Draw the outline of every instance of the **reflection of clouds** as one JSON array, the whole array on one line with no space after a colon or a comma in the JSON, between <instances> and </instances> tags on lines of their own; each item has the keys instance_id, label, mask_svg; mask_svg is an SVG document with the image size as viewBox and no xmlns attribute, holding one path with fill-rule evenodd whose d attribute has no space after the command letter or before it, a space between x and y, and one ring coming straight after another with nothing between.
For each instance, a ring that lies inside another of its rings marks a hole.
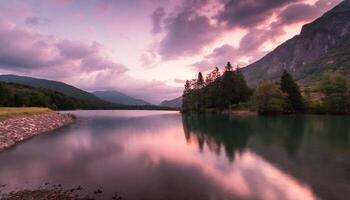
<instances>
[{"instance_id":1,"label":"reflection of clouds","mask_svg":"<svg viewBox=\"0 0 350 200\"><path fill-rule=\"evenodd\" d=\"M145 111L127 113L127 117L122 117L125 111L89 112L76 112L80 121L68 127L59 130L52 134L47 134L26 142L12 151L8 151L0 154L0 183L4 182L14 186L27 187L25 181L30 180L29 184L34 187L49 180L69 187L82 184L85 189L91 191L99 187L103 188L105 196L118 190L128 199L139 199L142 194L151 197L162 195L180 199L181 195L191 193L192 200L211 196L215 199L232 199L232 197L269 200L280 199L315 199L308 187L302 184L266 161L250 150L246 150L236 155L234 161L230 162L224 154L214 154L206 144L203 151L198 151L198 145L193 141L188 142L184 137L181 120L178 114L161 114L152 111L148 117ZM172 189L178 184L184 184L183 188Z\"/></svg>"},{"instance_id":2,"label":"reflection of clouds","mask_svg":"<svg viewBox=\"0 0 350 200\"><path fill-rule=\"evenodd\" d=\"M201 153L199 153L196 146L188 146L183 138L179 136L177 127L173 127L172 129L168 129L167 132L155 138L147 134L129 141L124 145L128 146L127 152L133 155L138 155L147 152L147 154L156 165L164 160L170 162L174 162L179 165L196 166L220 186L225 188L227 192L232 192L236 195L245 198L273 200L283 199L287 200L300 199L315 199L309 188L264 160L256 154L248 150L237 156L232 166L223 155L219 157L206 149Z\"/></svg>"}]
</instances>

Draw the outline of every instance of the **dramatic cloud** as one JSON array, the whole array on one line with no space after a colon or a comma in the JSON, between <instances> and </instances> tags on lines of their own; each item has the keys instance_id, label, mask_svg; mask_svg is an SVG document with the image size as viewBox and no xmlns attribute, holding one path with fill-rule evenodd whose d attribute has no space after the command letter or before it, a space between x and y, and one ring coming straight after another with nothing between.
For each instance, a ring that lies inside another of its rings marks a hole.
<instances>
[{"instance_id":1,"label":"dramatic cloud","mask_svg":"<svg viewBox=\"0 0 350 200\"><path fill-rule=\"evenodd\" d=\"M161 32L162 30L162 24L161 26L162 21L166 14L164 8L157 8L152 14L152 33L156 34Z\"/></svg>"},{"instance_id":2,"label":"dramatic cloud","mask_svg":"<svg viewBox=\"0 0 350 200\"><path fill-rule=\"evenodd\" d=\"M223 66L229 61L235 60L239 58L238 51L237 49L230 45L226 44L222 46L214 49L210 55L204 56L203 60L194 64L193 64L198 70L202 71L206 71L214 68L215 67L221 67Z\"/></svg>"},{"instance_id":3,"label":"dramatic cloud","mask_svg":"<svg viewBox=\"0 0 350 200\"><path fill-rule=\"evenodd\" d=\"M293 3L300 1L301 0L248 0L250 1L244 0L230 0L224 7L224 9L218 13L217 18L220 23L224 23L231 27L238 27L236 26L247 28L257 26L269 19L276 10L288 4Z\"/></svg>"},{"instance_id":4,"label":"dramatic cloud","mask_svg":"<svg viewBox=\"0 0 350 200\"><path fill-rule=\"evenodd\" d=\"M173 59L178 57L183 56L193 55L201 52L202 48L206 45L214 41L218 33L218 29L216 29L216 26L212 24L207 16L203 15L199 12L208 2L208 0L189 0L184 2L180 11L172 15L165 19L165 27L164 29L166 34L160 43L159 53L166 59Z\"/></svg>"},{"instance_id":5,"label":"dramatic cloud","mask_svg":"<svg viewBox=\"0 0 350 200\"><path fill-rule=\"evenodd\" d=\"M276 26L286 25L301 22L305 22L310 21L318 17L322 14L327 10L334 6L342 0L319 0L312 5L304 3L298 3L290 5L279 14L277 20L273 25Z\"/></svg>"},{"instance_id":6,"label":"dramatic cloud","mask_svg":"<svg viewBox=\"0 0 350 200\"><path fill-rule=\"evenodd\" d=\"M5 68L32 68L43 67L49 65L55 65L60 63L59 53L57 49L53 48L55 41L55 39L49 36L44 36L31 31L27 29L17 27L7 21L0 19L0 67Z\"/></svg>"},{"instance_id":7,"label":"dramatic cloud","mask_svg":"<svg viewBox=\"0 0 350 200\"><path fill-rule=\"evenodd\" d=\"M96 43L88 44L83 42L67 40L61 40L48 35L39 34L29 29L22 28L14 25L7 21L1 19L0 24L0 68L20 68L30 70L37 68L45 68L49 71L51 67L60 66L65 67L70 65L70 68L78 68L84 71L90 71L108 68L118 68L121 73L125 72L127 70L120 65L112 62L102 56L100 50L100 44Z\"/></svg>"},{"instance_id":8,"label":"dramatic cloud","mask_svg":"<svg viewBox=\"0 0 350 200\"><path fill-rule=\"evenodd\" d=\"M175 97L181 93L182 88L169 86L160 81L149 81L133 78L126 74L128 68L121 64L113 62L105 57L101 52L103 47L98 42L88 43L79 41L58 39L52 36L41 34L29 29L19 27L6 20L0 19L0 71L13 72L23 75L35 76L65 81L79 87L83 87L83 89L95 90L100 89L110 89L119 90L154 103L158 103L162 100Z\"/></svg>"},{"instance_id":9,"label":"dramatic cloud","mask_svg":"<svg viewBox=\"0 0 350 200\"><path fill-rule=\"evenodd\" d=\"M61 56L62 54L65 58L74 59L78 59L83 58L89 56L93 54L98 54L98 53L100 46L101 45L95 42L93 44L89 45L82 42L68 40L64 40L56 44L57 48L60 50Z\"/></svg>"},{"instance_id":10,"label":"dramatic cloud","mask_svg":"<svg viewBox=\"0 0 350 200\"><path fill-rule=\"evenodd\" d=\"M90 56L83 58L81 62L81 66L84 66L84 70L87 71L97 71L105 69L113 69L115 73L116 72L120 74L124 74L127 70L127 68L123 65L107 60L96 54L97 55Z\"/></svg>"},{"instance_id":11,"label":"dramatic cloud","mask_svg":"<svg viewBox=\"0 0 350 200\"><path fill-rule=\"evenodd\" d=\"M255 0L251 1L246 1L230 0L217 15L219 22L223 22L227 25L226 28L244 28L248 32L240 39L239 46L236 48L228 44L222 46L214 49L209 55L204 56L202 60L194 64L195 67L200 70L207 70L217 65L221 66L228 61L232 61L241 65L246 65L257 60L267 53L266 50L262 50L261 47L268 42L276 43L277 38L285 34L284 29L286 26L302 22L306 23L316 18L329 9L336 5L340 1L336 0L318 0L313 4L309 4L305 2L295 1L287 1L283 0L271 1L264 0L260 1ZM243 58L248 62L243 63L239 61ZM271 20L271 16L275 16L275 20Z\"/></svg>"}]
</instances>

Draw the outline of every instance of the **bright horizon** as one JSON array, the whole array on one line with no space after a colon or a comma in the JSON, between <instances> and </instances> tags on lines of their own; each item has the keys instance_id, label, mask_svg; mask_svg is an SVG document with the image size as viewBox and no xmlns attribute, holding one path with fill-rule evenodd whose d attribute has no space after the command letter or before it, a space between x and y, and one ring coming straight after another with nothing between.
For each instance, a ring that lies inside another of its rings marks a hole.
<instances>
[{"instance_id":1,"label":"bright horizon","mask_svg":"<svg viewBox=\"0 0 350 200\"><path fill-rule=\"evenodd\" d=\"M206 72L217 66L221 68L228 61L243 67L257 60L286 40L299 33L303 24L311 22L342 1L340 0L232 0L100 0L57 0L39 1L32 0L24 1L15 0L11 1L0 1L0 74L13 74L61 81L87 91L104 90L116 90L137 98L141 98L152 103L157 104L164 100L175 98L181 95L185 80L194 78L198 71Z\"/></svg>"}]
</instances>

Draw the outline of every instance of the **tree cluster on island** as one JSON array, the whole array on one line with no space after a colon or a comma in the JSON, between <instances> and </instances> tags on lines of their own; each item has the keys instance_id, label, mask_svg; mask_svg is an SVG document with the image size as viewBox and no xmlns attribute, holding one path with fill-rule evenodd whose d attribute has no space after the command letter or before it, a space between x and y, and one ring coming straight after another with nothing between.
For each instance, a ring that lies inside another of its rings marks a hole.
<instances>
[{"instance_id":1,"label":"tree cluster on island","mask_svg":"<svg viewBox=\"0 0 350 200\"><path fill-rule=\"evenodd\" d=\"M234 69L229 61L222 75L217 67L204 78L201 72L198 73L197 79L187 80L183 94L182 112L188 112L193 111L197 112L240 109L256 111L260 114L298 113L311 113L350 114L350 89L349 84L345 76L341 74L333 72L324 74L319 82L317 87L310 91L310 88L306 88L302 91L291 75L285 70L279 81L263 80L253 89L249 88L242 73L238 67Z\"/></svg>"}]
</instances>

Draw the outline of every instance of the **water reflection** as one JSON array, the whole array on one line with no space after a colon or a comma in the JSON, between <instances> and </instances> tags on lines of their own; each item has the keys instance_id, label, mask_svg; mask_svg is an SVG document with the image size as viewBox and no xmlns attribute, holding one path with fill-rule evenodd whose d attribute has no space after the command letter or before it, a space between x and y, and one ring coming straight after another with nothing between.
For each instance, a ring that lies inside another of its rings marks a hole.
<instances>
[{"instance_id":1,"label":"water reflection","mask_svg":"<svg viewBox=\"0 0 350 200\"><path fill-rule=\"evenodd\" d=\"M253 117L234 117L215 115L183 115L173 112L135 111L77 111L78 122L68 127L35 138L7 151L0 153L0 183L8 184L7 190L26 188L35 188L46 182L59 183L68 188L83 185L84 193L99 199L110 199L116 193L126 199L208 199L212 200L251 199L273 200L282 199L343 199L350 195L349 152L349 125L350 119L345 117L293 116L275 118ZM98 187L104 192L99 195L92 194Z\"/></svg>"},{"instance_id":2,"label":"water reflection","mask_svg":"<svg viewBox=\"0 0 350 200\"><path fill-rule=\"evenodd\" d=\"M350 117L342 116L298 116L260 117L252 116L244 117L217 115L202 115L190 114L182 116L185 135L188 142L197 144L200 151L206 148L210 151L219 155L223 153L234 164L241 161L235 157L245 155L247 148L263 159L288 174L310 186L313 192L322 199L348 199L350 195L350 150L349 146L350 124Z\"/></svg>"}]
</instances>

